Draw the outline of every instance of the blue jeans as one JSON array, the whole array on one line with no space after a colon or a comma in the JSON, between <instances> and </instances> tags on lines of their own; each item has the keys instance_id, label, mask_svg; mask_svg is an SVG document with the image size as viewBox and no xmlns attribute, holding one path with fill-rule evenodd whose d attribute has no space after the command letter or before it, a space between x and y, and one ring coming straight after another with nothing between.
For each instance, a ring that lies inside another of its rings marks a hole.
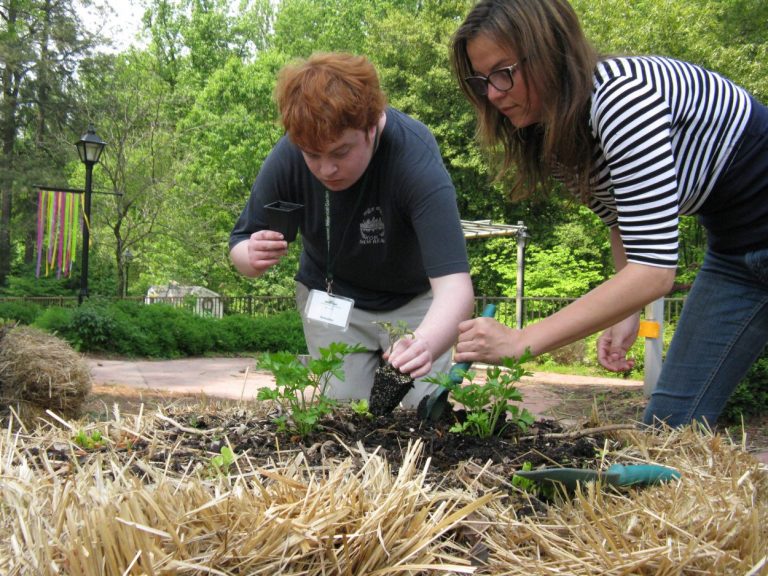
<instances>
[{"instance_id":1,"label":"blue jeans","mask_svg":"<svg viewBox=\"0 0 768 576\"><path fill-rule=\"evenodd\" d=\"M662 420L671 426L681 426L696 420L714 426L729 397L756 359L760 356L768 341L768 248L741 255L725 255L708 251L686 302L657 383L645 412L644 423L650 425Z\"/></svg>"}]
</instances>

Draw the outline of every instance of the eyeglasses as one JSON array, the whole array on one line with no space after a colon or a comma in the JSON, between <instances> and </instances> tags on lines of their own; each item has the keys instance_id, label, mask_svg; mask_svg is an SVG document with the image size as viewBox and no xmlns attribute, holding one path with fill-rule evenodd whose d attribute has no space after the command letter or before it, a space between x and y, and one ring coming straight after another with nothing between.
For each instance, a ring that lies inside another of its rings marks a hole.
<instances>
[{"instance_id":1,"label":"eyeglasses","mask_svg":"<svg viewBox=\"0 0 768 576\"><path fill-rule=\"evenodd\" d=\"M514 87L514 75L519 66L519 62L512 65L492 71L487 77L480 75L466 77L464 80L472 91L479 97L485 97L488 93L488 84L490 84L497 90L501 92L506 92L510 90Z\"/></svg>"}]
</instances>

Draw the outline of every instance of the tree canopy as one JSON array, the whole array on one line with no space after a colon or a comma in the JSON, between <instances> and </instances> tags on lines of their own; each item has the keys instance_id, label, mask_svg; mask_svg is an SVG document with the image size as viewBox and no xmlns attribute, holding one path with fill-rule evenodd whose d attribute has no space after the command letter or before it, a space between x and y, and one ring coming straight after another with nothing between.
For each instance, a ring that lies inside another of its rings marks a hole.
<instances>
[{"instance_id":1,"label":"tree canopy","mask_svg":"<svg viewBox=\"0 0 768 576\"><path fill-rule=\"evenodd\" d=\"M610 275L606 230L592 215L555 189L541 200L509 204L503 184L491 182L487 161L475 142L475 119L449 72L449 38L473 3L468 0L237 0L145 0L141 43L119 51L103 51L106 39L88 34L78 14L78 0L0 0L0 138L0 291L10 294L76 291L77 279L34 279L37 184L81 189L85 172L73 145L91 122L108 145L94 173L94 194L91 221L91 294L117 295L126 293L143 294L150 285L174 282L200 285L228 294L290 294L299 244L292 247L290 258L261 279L247 281L236 273L228 261L228 236L264 159L281 134L272 93L278 69L289 60L318 51L343 50L367 55L376 65L391 104L425 123L433 130L455 184L462 218L526 223L533 237L525 291L530 295L577 296ZM572 0L592 41L602 53L665 54L698 63L731 77L764 103L768 98L768 4L763 0ZM488 295L514 295L515 247L509 238L469 243L476 292ZM679 283L691 281L705 240L695 221L683 222ZM87 9L96 9L89 0L81 0Z\"/></svg>"}]
</instances>

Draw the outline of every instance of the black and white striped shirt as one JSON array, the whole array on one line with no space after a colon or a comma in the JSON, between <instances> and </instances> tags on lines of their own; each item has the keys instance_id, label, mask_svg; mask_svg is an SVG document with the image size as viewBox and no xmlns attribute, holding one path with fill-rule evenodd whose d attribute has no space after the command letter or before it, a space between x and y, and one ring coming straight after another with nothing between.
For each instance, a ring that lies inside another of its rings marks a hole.
<instances>
[{"instance_id":1,"label":"black and white striped shirt","mask_svg":"<svg viewBox=\"0 0 768 576\"><path fill-rule=\"evenodd\" d=\"M663 57L621 57L601 61L596 68L590 120L593 133L598 143L595 153L591 208L609 227L618 225L629 262L673 268L677 264L679 215L695 214L705 201L725 168L750 116L751 102L747 92L721 76L691 64Z\"/></svg>"}]
</instances>

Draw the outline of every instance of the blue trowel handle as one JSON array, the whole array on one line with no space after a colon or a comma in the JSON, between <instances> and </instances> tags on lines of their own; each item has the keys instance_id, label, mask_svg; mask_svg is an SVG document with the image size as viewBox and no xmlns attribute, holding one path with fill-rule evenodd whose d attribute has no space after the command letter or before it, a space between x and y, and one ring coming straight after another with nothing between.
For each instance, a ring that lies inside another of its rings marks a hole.
<instances>
[{"instance_id":1,"label":"blue trowel handle","mask_svg":"<svg viewBox=\"0 0 768 576\"><path fill-rule=\"evenodd\" d=\"M470 362L460 362L462 363L457 363L452 366L449 373L449 377L454 384L460 384L463 379L462 372L466 372L470 367L472 363ZM496 305L491 303L486 305L480 317L494 317L496 310Z\"/></svg>"},{"instance_id":2,"label":"blue trowel handle","mask_svg":"<svg viewBox=\"0 0 768 576\"><path fill-rule=\"evenodd\" d=\"M669 481L675 479L679 479L681 475L677 470L670 468L658 465L647 464L643 465L633 465L613 464L608 468L607 473L610 476L616 473L617 477L616 484L622 486L626 486L638 484L646 485Z\"/></svg>"}]
</instances>

